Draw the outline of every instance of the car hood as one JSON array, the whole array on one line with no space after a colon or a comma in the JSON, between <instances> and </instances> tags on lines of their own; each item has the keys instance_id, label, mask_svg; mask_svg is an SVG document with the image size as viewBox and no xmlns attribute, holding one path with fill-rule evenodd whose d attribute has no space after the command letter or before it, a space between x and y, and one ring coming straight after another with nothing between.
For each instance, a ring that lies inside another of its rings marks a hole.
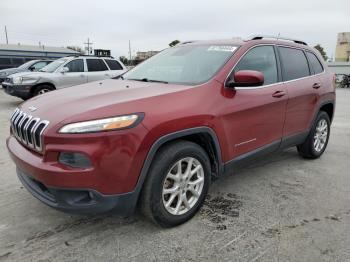
<instances>
[{"instance_id":1,"label":"car hood","mask_svg":"<svg viewBox=\"0 0 350 262\"><path fill-rule=\"evenodd\" d=\"M18 72L11 75L10 78L21 77L36 77L38 78L48 76L52 73L43 72L39 72L25 71L20 71L22 72Z\"/></svg>"},{"instance_id":2,"label":"car hood","mask_svg":"<svg viewBox=\"0 0 350 262\"><path fill-rule=\"evenodd\" d=\"M6 76L19 72L23 71L23 69L14 68L10 68L8 69L4 69L0 70L0 76L3 76L3 73L6 73Z\"/></svg>"},{"instance_id":3,"label":"car hood","mask_svg":"<svg viewBox=\"0 0 350 262\"><path fill-rule=\"evenodd\" d=\"M47 120L54 124L59 124L103 118L107 117L148 111L147 109L156 107L160 96L164 99L168 99L167 103L175 103L168 94L181 92L188 89L195 88L192 86L188 86L147 82L120 80L108 79L110 80L99 81L55 91L32 98L20 106L22 110L29 113L35 117ZM30 107L33 112L28 111Z\"/></svg>"}]
</instances>

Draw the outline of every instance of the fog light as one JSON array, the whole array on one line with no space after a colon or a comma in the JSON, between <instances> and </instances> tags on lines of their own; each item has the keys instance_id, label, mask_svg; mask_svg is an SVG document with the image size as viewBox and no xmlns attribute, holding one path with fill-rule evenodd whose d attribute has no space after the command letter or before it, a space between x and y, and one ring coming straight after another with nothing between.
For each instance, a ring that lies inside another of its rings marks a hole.
<instances>
[{"instance_id":1,"label":"fog light","mask_svg":"<svg viewBox=\"0 0 350 262\"><path fill-rule=\"evenodd\" d=\"M61 152L59 155L59 157L58 162L65 165L75 168L88 168L92 167L92 165L88 157L83 154L79 153L69 152Z\"/></svg>"}]
</instances>

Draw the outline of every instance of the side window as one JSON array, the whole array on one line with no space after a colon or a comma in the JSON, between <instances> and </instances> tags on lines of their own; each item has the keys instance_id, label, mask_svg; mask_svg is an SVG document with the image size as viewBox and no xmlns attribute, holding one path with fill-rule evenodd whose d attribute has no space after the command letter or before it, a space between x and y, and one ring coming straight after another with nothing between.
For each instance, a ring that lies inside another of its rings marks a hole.
<instances>
[{"instance_id":1,"label":"side window","mask_svg":"<svg viewBox=\"0 0 350 262\"><path fill-rule=\"evenodd\" d=\"M238 63L234 69L234 72L237 72L241 70L252 70L261 72L264 76L264 85L272 84L278 82L278 75L276 58L273 46L258 46L249 51Z\"/></svg>"},{"instance_id":2,"label":"side window","mask_svg":"<svg viewBox=\"0 0 350 262\"><path fill-rule=\"evenodd\" d=\"M91 72L100 71L104 71L108 70L108 69L105 63L104 63L102 59L87 59L86 62L87 60L88 71Z\"/></svg>"},{"instance_id":3,"label":"side window","mask_svg":"<svg viewBox=\"0 0 350 262\"><path fill-rule=\"evenodd\" d=\"M287 81L296 79L308 76L310 75L308 63L303 51L299 49L284 47L279 47L279 49L282 65L283 63L282 69L283 67L283 77L284 81Z\"/></svg>"},{"instance_id":4,"label":"side window","mask_svg":"<svg viewBox=\"0 0 350 262\"><path fill-rule=\"evenodd\" d=\"M105 62L106 62L110 69L111 70L123 70L122 66L115 60L105 60Z\"/></svg>"},{"instance_id":5,"label":"side window","mask_svg":"<svg viewBox=\"0 0 350 262\"><path fill-rule=\"evenodd\" d=\"M47 63L43 61L39 62L38 62L31 66L31 68L33 68L35 70L39 70L45 66L47 65Z\"/></svg>"},{"instance_id":6,"label":"side window","mask_svg":"<svg viewBox=\"0 0 350 262\"><path fill-rule=\"evenodd\" d=\"M316 55L310 52L306 52L308 58L312 69L314 74L318 74L323 72L324 70L322 65L319 60L316 56Z\"/></svg>"},{"instance_id":7,"label":"side window","mask_svg":"<svg viewBox=\"0 0 350 262\"><path fill-rule=\"evenodd\" d=\"M74 60L66 64L66 65L64 66L69 68L69 72L84 72L84 66L83 59L78 59Z\"/></svg>"}]
</instances>

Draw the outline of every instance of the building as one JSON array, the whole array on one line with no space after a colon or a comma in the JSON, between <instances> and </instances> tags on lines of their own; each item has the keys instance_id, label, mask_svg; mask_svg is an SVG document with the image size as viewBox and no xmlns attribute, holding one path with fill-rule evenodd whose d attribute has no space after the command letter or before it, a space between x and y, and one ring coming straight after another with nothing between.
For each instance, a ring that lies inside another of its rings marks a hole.
<instances>
[{"instance_id":1,"label":"building","mask_svg":"<svg viewBox=\"0 0 350 262\"><path fill-rule=\"evenodd\" d=\"M38 46L24 45L4 44L0 44L0 69L16 67L28 61L36 59L56 59L67 56L72 55L79 55L79 52L69 49L61 47Z\"/></svg>"},{"instance_id":2,"label":"building","mask_svg":"<svg viewBox=\"0 0 350 262\"><path fill-rule=\"evenodd\" d=\"M343 33L338 33L336 50L335 57L335 62L350 62L350 32L341 32Z\"/></svg>"},{"instance_id":3,"label":"building","mask_svg":"<svg viewBox=\"0 0 350 262\"><path fill-rule=\"evenodd\" d=\"M139 51L138 53L137 51L137 54L135 58L136 59L134 60L143 61L159 53L159 51L149 51L143 52Z\"/></svg>"}]
</instances>

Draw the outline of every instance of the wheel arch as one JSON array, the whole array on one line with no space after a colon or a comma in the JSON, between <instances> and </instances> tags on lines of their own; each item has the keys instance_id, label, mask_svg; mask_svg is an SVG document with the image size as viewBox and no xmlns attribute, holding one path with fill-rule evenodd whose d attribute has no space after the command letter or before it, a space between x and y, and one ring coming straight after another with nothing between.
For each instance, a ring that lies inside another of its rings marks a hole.
<instances>
[{"instance_id":1,"label":"wheel arch","mask_svg":"<svg viewBox=\"0 0 350 262\"><path fill-rule=\"evenodd\" d=\"M193 142L198 144L207 152L210 162L214 177L218 176L223 173L223 167L224 167L221 154L221 150L218 138L214 130L208 127L202 126L204 127L197 127L178 131L163 136L156 140L151 147L147 155L140 173L138 181L134 192L137 194L137 201L148 173L150 167L156 154L160 148L171 142L178 140L184 140Z\"/></svg>"},{"instance_id":2,"label":"wheel arch","mask_svg":"<svg viewBox=\"0 0 350 262\"><path fill-rule=\"evenodd\" d=\"M37 88L40 86L45 85L52 86L50 87L54 88L55 91L56 89L55 85L49 82L42 82L44 83L39 83L31 87L30 91L30 95L32 96L36 89Z\"/></svg>"},{"instance_id":3,"label":"wheel arch","mask_svg":"<svg viewBox=\"0 0 350 262\"><path fill-rule=\"evenodd\" d=\"M334 116L334 111L335 107L334 104L334 100L327 100L322 102L317 106L315 111L311 122L309 127L308 131L311 130L312 127L315 122L319 112L322 111L324 111L329 115L331 124ZM329 111L326 111L327 110Z\"/></svg>"},{"instance_id":4,"label":"wheel arch","mask_svg":"<svg viewBox=\"0 0 350 262\"><path fill-rule=\"evenodd\" d=\"M323 103L320 107L319 111L323 111L327 113L331 122L332 122L334 114L334 106L332 102L327 102L329 103L325 102L327 103Z\"/></svg>"}]
</instances>

